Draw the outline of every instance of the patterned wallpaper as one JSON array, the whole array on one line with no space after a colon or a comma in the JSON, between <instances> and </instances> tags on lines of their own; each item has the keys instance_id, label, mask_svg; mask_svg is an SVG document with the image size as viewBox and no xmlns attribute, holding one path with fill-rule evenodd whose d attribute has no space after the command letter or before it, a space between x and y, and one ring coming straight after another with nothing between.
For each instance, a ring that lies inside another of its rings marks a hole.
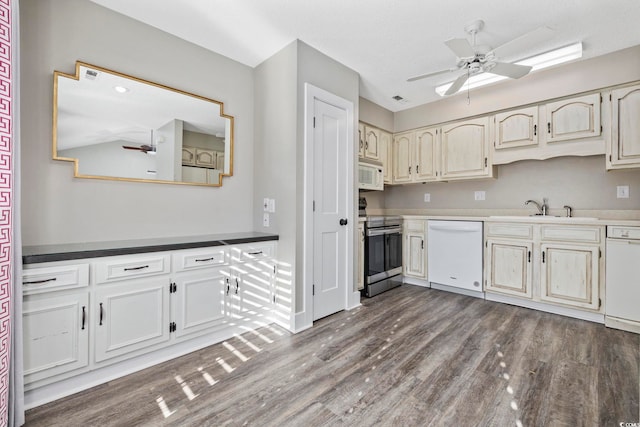
<instances>
[{"instance_id":1,"label":"patterned wallpaper","mask_svg":"<svg viewBox=\"0 0 640 427\"><path fill-rule=\"evenodd\" d=\"M12 216L13 159L12 134L12 115L11 44L11 0L0 0L0 426L7 426L7 418L10 338L11 328L10 320L11 280L12 269L11 262Z\"/></svg>"}]
</instances>

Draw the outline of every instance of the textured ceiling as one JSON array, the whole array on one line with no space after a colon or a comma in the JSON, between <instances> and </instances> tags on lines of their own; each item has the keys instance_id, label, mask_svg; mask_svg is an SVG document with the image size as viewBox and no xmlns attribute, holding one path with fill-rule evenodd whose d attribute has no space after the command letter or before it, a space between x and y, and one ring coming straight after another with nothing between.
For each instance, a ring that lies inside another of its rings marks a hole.
<instances>
[{"instance_id":1,"label":"textured ceiling","mask_svg":"<svg viewBox=\"0 0 640 427\"><path fill-rule=\"evenodd\" d=\"M640 44L640 0L483 0L452 0L442 1L420 0L137 0L92 0L92 1L252 67L256 66L295 39L302 41L358 72L361 76L360 91L361 96L392 111L397 111L440 99L434 92L435 86L453 79L449 74L409 83L406 78L455 66L456 58L443 43L446 39L467 37L463 27L477 19L485 20L485 28L477 35L477 42L494 48L514 38L542 26L550 27L553 31L548 39L522 49L515 55L498 59L511 62L582 40L585 59ZM405 104L391 99L395 94L405 98Z\"/></svg>"}]
</instances>

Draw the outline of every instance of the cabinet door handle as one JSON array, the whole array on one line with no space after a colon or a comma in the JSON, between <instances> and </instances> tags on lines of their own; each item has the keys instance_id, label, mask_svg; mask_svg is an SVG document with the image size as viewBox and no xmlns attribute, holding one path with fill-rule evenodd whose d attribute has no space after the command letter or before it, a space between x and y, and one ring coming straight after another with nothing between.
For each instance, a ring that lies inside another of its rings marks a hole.
<instances>
[{"instance_id":1,"label":"cabinet door handle","mask_svg":"<svg viewBox=\"0 0 640 427\"><path fill-rule=\"evenodd\" d=\"M124 268L124 271L129 271L140 270L144 269L149 268L149 265L143 265L145 266L132 267Z\"/></svg>"},{"instance_id":2,"label":"cabinet door handle","mask_svg":"<svg viewBox=\"0 0 640 427\"><path fill-rule=\"evenodd\" d=\"M528 261L530 264L531 260L531 251L528 251Z\"/></svg>"},{"instance_id":3,"label":"cabinet door handle","mask_svg":"<svg viewBox=\"0 0 640 427\"><path fill-rule=\"evenodd\" d=\"M409 168L409 175L411 175L411 165Z\"/></svg>"},{"instance_id":4,"label":"cabinet door handle","mask_svg":"<svg viewBox=\"0 0 640 427\"><path fill-rule=\"evenodd\" d=\"M416 168L416 174L419 174L419 165L417 165Z\"/></svg>"},{"instance_id":5,"label":"cabinet door handle","mask_svg":"<svg viewBox=\"0 0 640 427\"><path fill-rule=\"evenodd\" d=\"M209 257L211 258L197 259L194 261L198 262L206 262L214 260L214 257Z\"/></svg>"},{"instance_id":6,"label":"cabinet door handle","mask_svg":"<svg viewBox=\"0 0 640 427\"><path fill-rule=\"evenodd\" d=\"M99 325L102 326L103 324L103 303L100 303L99 306Z\"/></svg>"},{"instance_id":7,"label":"cabinet door handle","mask_svg":"<svg viewBox=\"0 0 640 427\"><path fill-rule=\"evenodd\" d=\"M535 137L537 134L537 124L534 124L533 133Z\"/></svg>"},{"instance_id":8,"label":"cabinet door handle","mask_svg":"<svg viewBox=\"0 0 640 427\"><path fill-rule=\"evenodd\" d=\"M542 263L545 263L545 253L543 250L542 255Z\"/></svg>"},{"instance_id":9,"label":"cabinet door handle","mask_svg":"<svg viewBox=\"0 0 640 427\"><path fill-rule=\"evenodd\" d=\"M365 142L365 150L369 149L368 148L368 142L369 141Z\"/></svg>"},{"instance_id":10,"label":"cabinet door handle","mask_svg":"<svg viewBox=\"0 0 640 427\"><path fill-rule=\"evenodd\" d=\"M226 295L229 295L230 287L229 282L229 278L226 278L227 287L226 291Z\"/></svg>"},{"instance_id":11,"label":"cabinet door handle","mask_svg":"<svg viewBox=\"0 0 640 427\"><path fill-rule=\"evenodd\" d=\"M258 255L263 253L263 251L258 251L254 252L248 252L248 255Z\"/></svg>"},{"instance_id":12,"label":"cabinet door handle","mask_svg":"<svg viewBox=\"0 0 640 427\"><path fill-rule=\"evenodd\" d=\"M85 329L86 315L86 307L84 306L82 306L82 323L81 330L83 330Z\"/></svg>"},{"instance_id":13,"label":"cabinet door handle","mask_svg":"<svg viewBox=\"0 0 640 427\"><path fill-rule=\"evenodd\" d=\"M239 279L237 278L235 279L236 285L235 294L238 294L239 286Z\"/></svg>"},{"instance_id":14,"label":"cabinet door handle","mask_svg":"<svg viewBox=\"0 0 640 427\"><path fill-rule=\"evenodd\" d=\"M421 240L421 249L424 249L424 240Z\"/></svg>"},{"instance_id":15,"label":"cabinet door handle","mask_svg":"<svg viewBox=\"0 0 640 427\"><path fill-rule=\"evenodd\" d=\"M23 285L30 284L38 284L45 283L58 280L55 277L54 278L44 279L43 280L29 281L23 282Z\"/></svg>"},{"instance_id":16,"label":"cabinet door handle","mask_svg":"<svg viewBox=\"0 0 640 427\"><path fill-rule=\"evenodd\" d=\"M550 135L551 131L551 123L549 122L547 124L548 132Z\"/></svg>"}]
</instances>

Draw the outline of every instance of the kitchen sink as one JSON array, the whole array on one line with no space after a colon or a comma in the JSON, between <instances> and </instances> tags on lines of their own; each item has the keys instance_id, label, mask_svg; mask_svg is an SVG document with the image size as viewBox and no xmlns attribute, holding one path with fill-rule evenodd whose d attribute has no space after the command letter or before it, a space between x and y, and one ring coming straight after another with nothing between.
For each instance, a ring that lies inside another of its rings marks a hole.
<instances>
[{"instance_id":1,"label":"kitchen sink","mask_svg":"<svg viewBox=\"0 0 640 427\"><path fill-rule=\"evenodd\" d=\"M535 222L548 221L552 222L556 221L563 222L582 222L593 221L598 220L598 218L592 217L572 217L556 216L548 215L544 216L540 215L531 215L527 216L523 215L519 216L514 215L510 216L489 216L493 219L514 220L530 220Z\"/></svg>"}]
</instances>

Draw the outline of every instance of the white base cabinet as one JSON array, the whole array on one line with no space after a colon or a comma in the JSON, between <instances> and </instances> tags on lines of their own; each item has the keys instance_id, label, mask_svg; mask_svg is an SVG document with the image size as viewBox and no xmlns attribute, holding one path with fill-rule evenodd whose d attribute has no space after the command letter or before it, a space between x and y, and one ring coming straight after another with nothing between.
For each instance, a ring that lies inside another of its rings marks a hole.
<instances>
[{"instance_id":1,"label":"white base cabinet","mask_svg":"<svg viewBox=\"0 0 640 427\"><path fill-rule=\"evenodd\" d=\"M489 222L485 224L485 292L513 296L538 302L555 304L577 309L601 312L601 297L604 285L602 252L604 240L604 226L557 225Z\"/></svg>"},{"instance_id":2,"label":"white base cabinet","mask_svg":"<svg viewBox=\"0 0 640 427\"><path fill-rule=\"evenodd\" d=\"M26 297L23 306L24 376L26 384L85 368L89 366L89 327L87 323L89 311L89 292L84 291L56 296L39 295Z\"/></svg>"},{"instance_id":3,"label":"white base cabinet","mask_svg":"<svg viewBox=\"0 0 640 427\"><path fill-rule=\"evenodd\" d=\"M238 328L253 328L273 322L272 313L275 303L276 241L267 241L231 246L219 246L185 250L89 259L64 262L26 265L23 271L24 306L23 313L25 391L47 396L47 387L60 393L58 384L74 381L73 386L87 378L85 385L71 390L67 394L98 384L93 372L118 372L117 366L127 366L127 374L137 369L128 360L141 360L138 370L146 367L156 351L160 355L158 361L170 359L172 347L182 355L191 341L199 348L216 342L238 332ZM64 392L50 399L63 397Z\"/></svg>"},{"instance_id":4,"label":"white base cabinet","mask_svg":"<svg viewBox=\"0 0 640 427\"><path fill-rule=\"evenodd\" d=\"M422 279L426 279L426 241L426 220L405 220L403 230L404 242L403 255L403 275L407 277L412 277Z\"/></svg>"}]
</instances>

